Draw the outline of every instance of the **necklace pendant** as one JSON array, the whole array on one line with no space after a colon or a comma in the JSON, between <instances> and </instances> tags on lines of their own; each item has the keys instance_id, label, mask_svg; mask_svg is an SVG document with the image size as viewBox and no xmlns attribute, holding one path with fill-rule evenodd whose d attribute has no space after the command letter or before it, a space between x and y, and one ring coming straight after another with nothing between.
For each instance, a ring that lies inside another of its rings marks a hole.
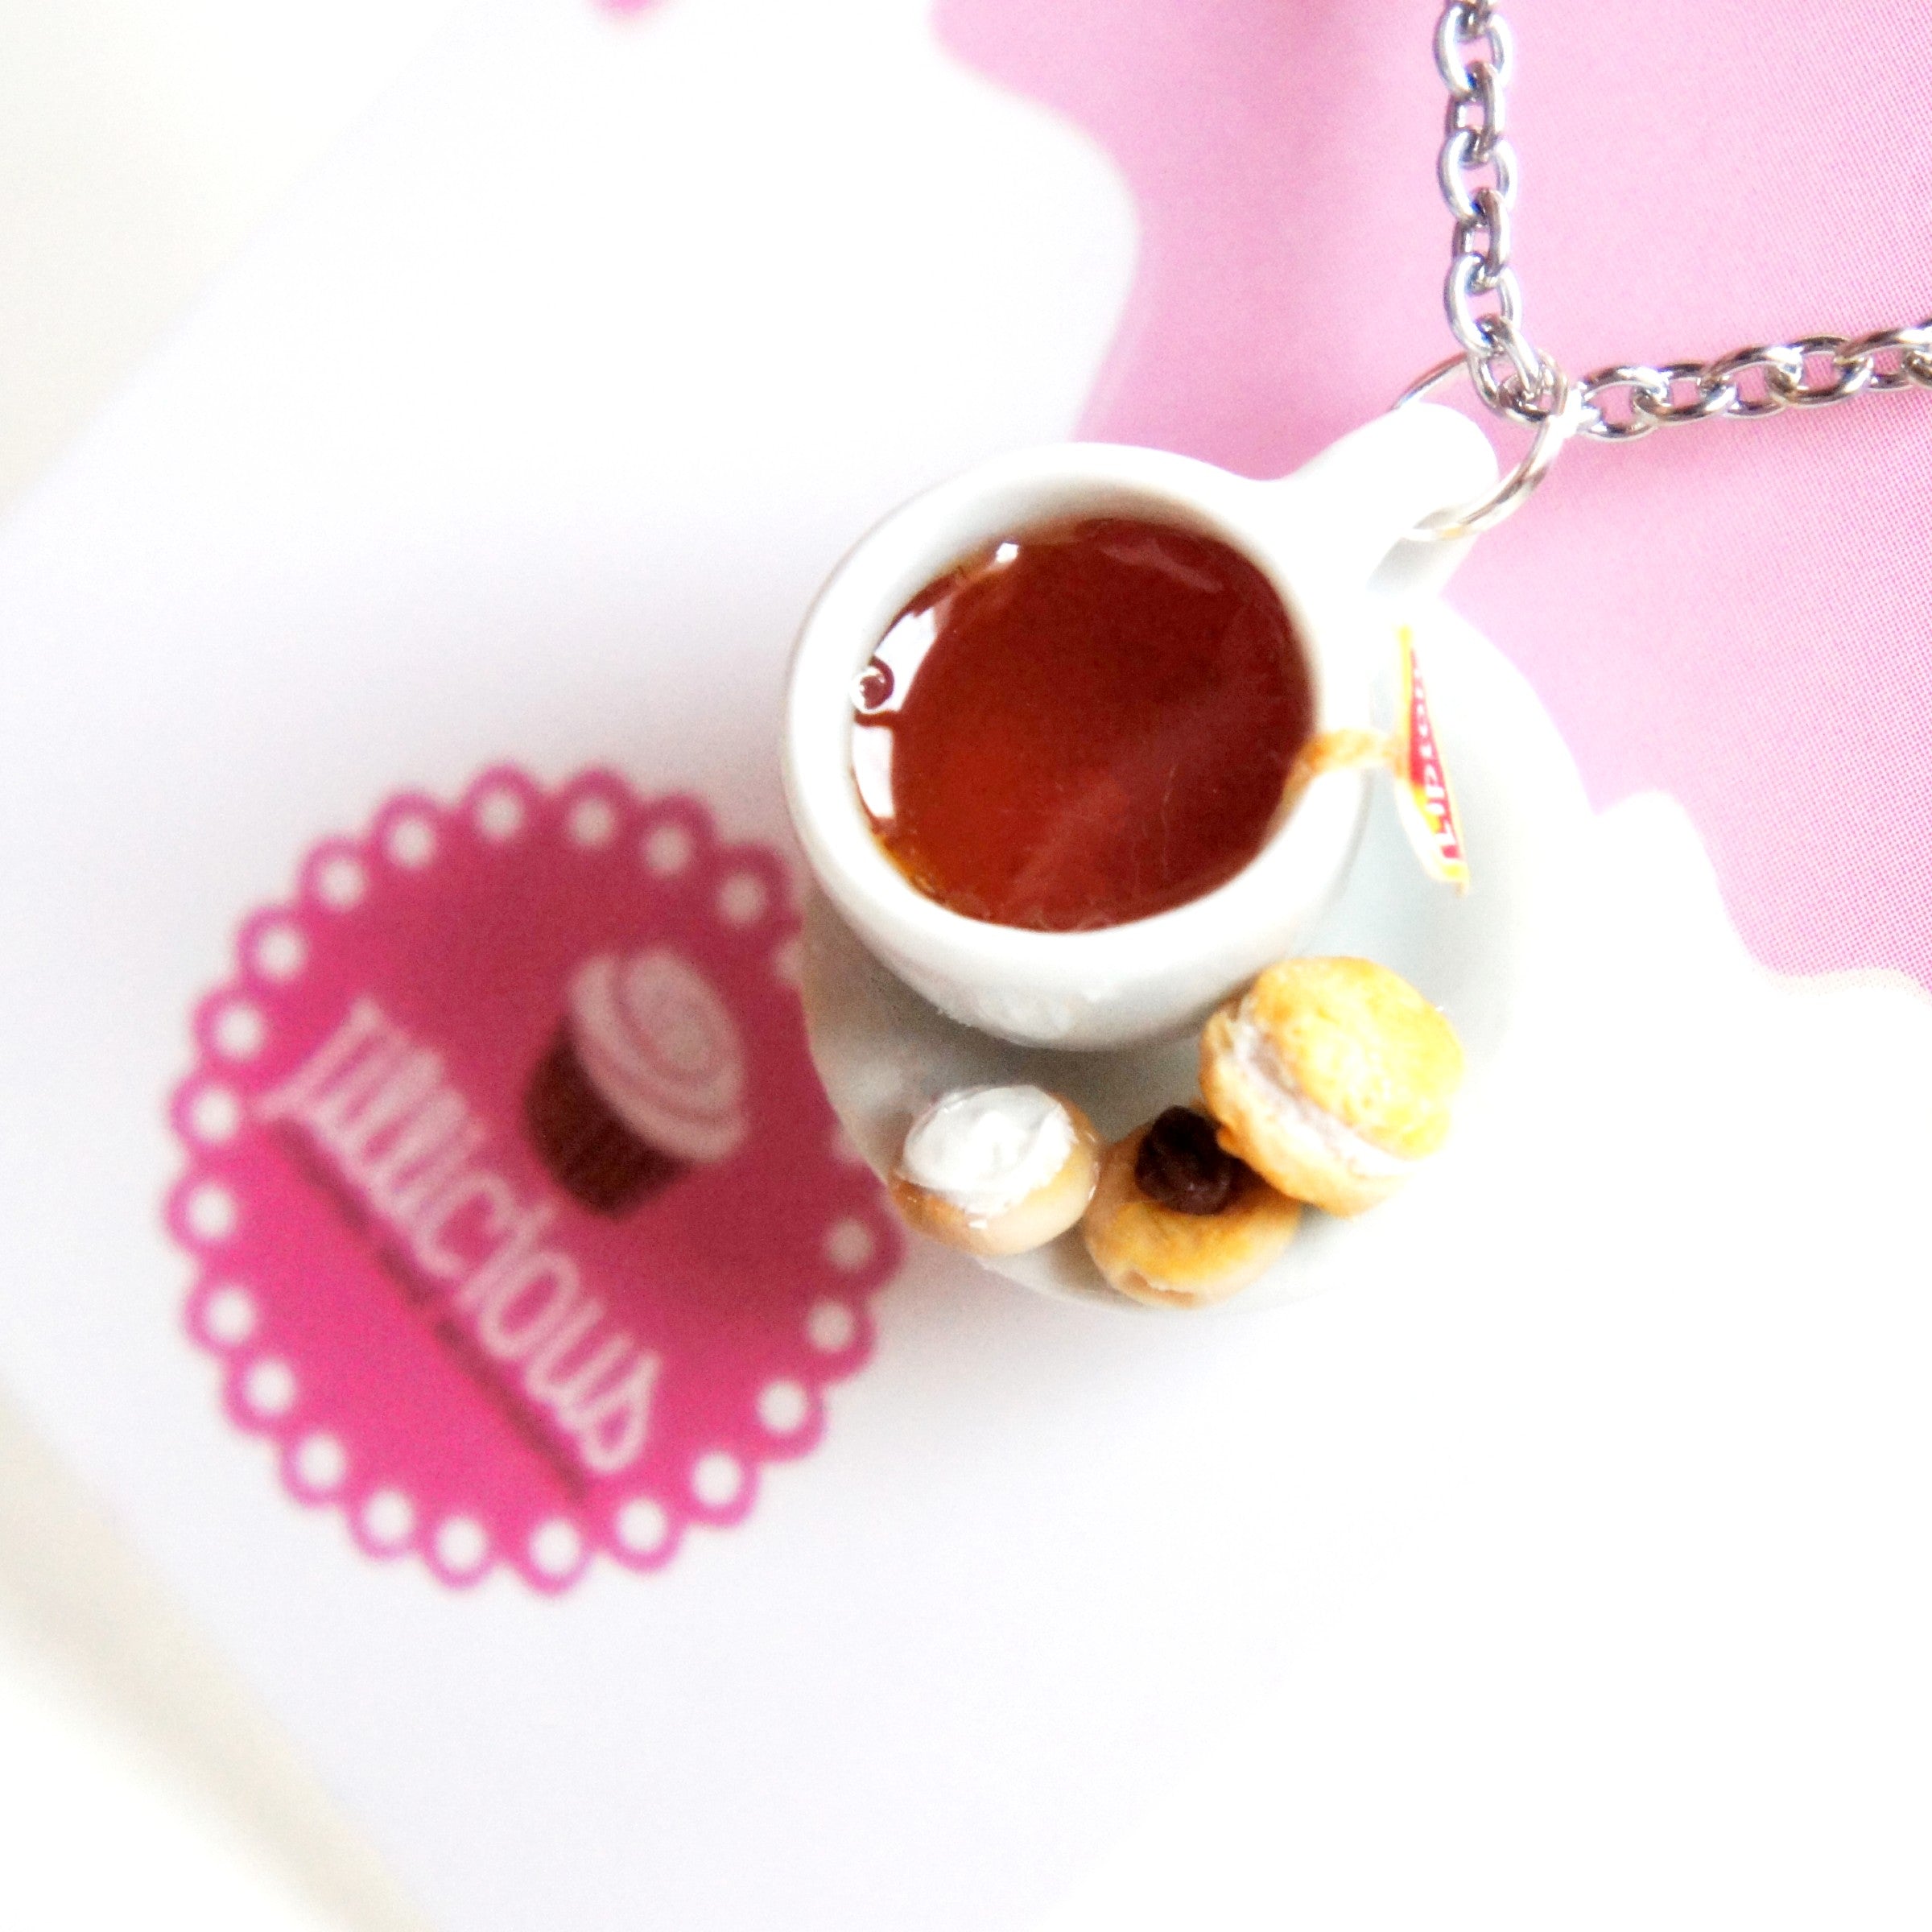
<instances>
[{"instance_id":1,"label":"necklace pendant","mask_svg":"<svg viewBox=\"0 0 1932 1932\"><path fill-rule=\"evenodd\" d=\"M894 512L849 554L809 611L791 667L782 745L786 799L819 896L809 913L803 989L815 1059L849 1133L913 1226L1049 1290L1190 1307L1295 1278L1305 1202L1346 1218L1384 1199L1439 1142L1463 1061L1454 1029L1429 998L1378 956L1400 943L1348 943L1338 906L1441 920L1430 878L1467 886L1468 866L1413 634L1474 536L1429 528L1496 487L1491 445L1467 417L1419 402L1366 424L1288 478L1259 482L1171 453L1113 445L1063 445L996 459ZM1331 1077L1340 1063L1380 1066L1381 1113ZM1397 811L1371 813L1377 770L1393 777Z\"/></svg>"}]
</instances>

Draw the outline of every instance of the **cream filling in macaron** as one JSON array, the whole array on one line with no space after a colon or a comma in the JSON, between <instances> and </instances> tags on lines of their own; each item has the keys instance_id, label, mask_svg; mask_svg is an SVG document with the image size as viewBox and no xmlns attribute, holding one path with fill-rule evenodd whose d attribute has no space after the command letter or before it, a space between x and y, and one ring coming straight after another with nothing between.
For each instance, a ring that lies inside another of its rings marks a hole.
<instances>
[{"instance_id":1,"label":"cream filling in macaron","mask_svg":"<svg viewBox=\"0 0 1932 1932\"><path fill-rule=\"evenodd\" d=\"M906 1179L949 1201L972 1220L989 1220L1004 1213L1057 1178L1073 1153L1078 1136L1066 1106L1039 1088L1018 1085L961 1089L945 1095L918 1119L906 1137L899 1165Z\"/></svg>"},{"instance_id":2,"label":"cream filling in macaron","mask_svg":"<svg viewBox=\"0 0 1932 1932\"><path fill-rule=\"evenodd\" d=\"M1230 1048L1237 1067L1261 1093L1283 1129L1313 1141L1324 1154L1360 1179L1370 1180L1406 1174L1417 1163L1374 1145L1335 1115L1315 1103L1300 1088L1265 1031L1249 1018L1237 1015L1230 1032Z\"/></svg>"}]
</instances>

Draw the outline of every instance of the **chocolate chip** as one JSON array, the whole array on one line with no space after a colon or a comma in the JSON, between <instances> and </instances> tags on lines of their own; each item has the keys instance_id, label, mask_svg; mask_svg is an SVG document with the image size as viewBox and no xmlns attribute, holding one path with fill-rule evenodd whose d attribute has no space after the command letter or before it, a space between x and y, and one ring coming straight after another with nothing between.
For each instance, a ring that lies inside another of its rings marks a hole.
<instances>
[{"instance_id":1,"label":"chocolate chip","mask_svg":"<svg viewBox=\"0 0 1932 1932\"><path fill-rule=\"evenodd\" d=\"M1194 1109L1177 1106L1165 1110L1146 1131L1135 1160L1135 1179L1141 1192L1160 1206L1187 1215L1210 1216L1220 1212L1231 1198L1245 1170L1244 1164L1219 1146L1213 1121Z\"/></svg>"}]
</instances>

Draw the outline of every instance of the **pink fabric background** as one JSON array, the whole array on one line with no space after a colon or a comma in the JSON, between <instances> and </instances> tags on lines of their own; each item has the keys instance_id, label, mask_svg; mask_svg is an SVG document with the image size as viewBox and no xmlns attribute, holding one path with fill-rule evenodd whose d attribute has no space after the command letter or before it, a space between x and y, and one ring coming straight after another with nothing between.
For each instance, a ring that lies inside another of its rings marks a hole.
<instances>
[{"instance_id":1,"label":"pink fabric background","mask_svg":"<svg viewBox=\"0 0 1932 1932\"><path fill-rule=\"evenodd\" d=\"M1932 396L1913 392L1749 424L1711 424L1568 453L1533 506L1482 544L1456 584L1456 601L1530 676L1575 749L1597 801L1661 786L1692 811L1748 943L1782 970L1897 966L1932 984L1932 778L1926 761L1932 506L1926 492ZM1088 435L1183 449L1255 474L1286 470L1377 409L1451 347L1439 309L1449 229L1433 176L1444 101L1430 53L1436 7L1417 0L940 0L946 42L986 74L1072 117L1111 151L1137 197L1145 241L1134 296L1083 427ZM1802 7L1742 0L1522 0L1507 9L1519 41L1509 123L1523 159L1517 245L1533 337L1578 373L1614 361L1711 356L1749 341L1913 322L1932 312L1932 10L1920 0L1822 0Z\"/></svg>"}]
</instances>

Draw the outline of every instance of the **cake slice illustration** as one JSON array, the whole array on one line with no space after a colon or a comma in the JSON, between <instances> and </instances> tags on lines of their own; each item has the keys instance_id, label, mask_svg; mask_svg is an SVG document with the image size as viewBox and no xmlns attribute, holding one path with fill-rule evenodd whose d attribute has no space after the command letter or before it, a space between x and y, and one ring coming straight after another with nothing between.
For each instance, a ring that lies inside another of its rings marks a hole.
<instances>
[{"instance_id":1,"label":"cake slice illustration","mask_svg":"<svg viewBox=\"0 0 1932 1932\"><path fill-rule=\"evenodd\" d=\"M745 1137L745 1063L740 1033L728 1008L710 983L680 955L658 947L625 956L602 953L582 964L570 981L564 1021L525 1090L525 1120L533 1143L553 1178L585 1208L609 1216L628 1212L667 1187L693 1166L724 1161Z\"/></svg>"}]
</instances>

